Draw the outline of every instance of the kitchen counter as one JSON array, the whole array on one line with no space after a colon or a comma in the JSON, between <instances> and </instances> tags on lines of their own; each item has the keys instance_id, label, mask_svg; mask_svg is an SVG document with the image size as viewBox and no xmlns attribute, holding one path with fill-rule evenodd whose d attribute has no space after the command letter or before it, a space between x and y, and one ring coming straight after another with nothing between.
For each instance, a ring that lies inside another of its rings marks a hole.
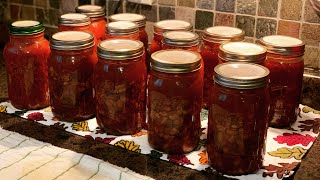
<instances>
[{"instance_id":1,"label":"kitchen counter","mask_svg":"<svg viewBox=\"0 0 320 180\"><path fill-rule=\"evenodd\" d=\"M60 129L44 126L35 122L25 120L21 118L6 114L0 112L0 127L1 127L10 131L14 131L41 141L48 142L54 145L81 153L87 154L97 158L102 159L118 166L126 167L140 174L159 179L181 179L226 179L215 173L210 174L206 172L201 172L176 165L172 163L129 151L106 144L100 143L93 140L69 133ZM295 179L320 179L320 138L318 138L309 152L300 165L300 167L294 176L291 176ZM319 91L320 85L320 71L305 70L304 85L302 103L319 110L320 108L320 95ZM1 102L7 99L7 86L6 75L2 55L0 53L0 102Z\"/></svg>"}]
</instances>

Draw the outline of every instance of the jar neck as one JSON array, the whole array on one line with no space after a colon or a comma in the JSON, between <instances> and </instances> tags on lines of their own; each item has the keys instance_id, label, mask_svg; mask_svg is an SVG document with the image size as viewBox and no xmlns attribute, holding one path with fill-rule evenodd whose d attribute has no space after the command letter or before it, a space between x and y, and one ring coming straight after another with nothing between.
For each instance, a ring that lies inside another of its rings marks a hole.
<instances>
[{"instance_id":1,"label":"jar neck","mask_svg":"<svg viewBox=\"0 0 320 180\"><path fill-rule=\"evenodd\" d=\"M101 21L105 21L105 16L100 16L98 17L90 17L90 21L92 22Z\"/></svg>"},{"instance_id":2,"label":"jar neck","mask_svg":"<svg viewBox=\"0 0 320 180\"><path fill-rule=\"evenodd\" d=\"M89 51L93 51L93 47L89 47L89 48L77 50L63 50L51 49L51 52L61 55L72 55L85 54L91 52Z\"/></svg>"},{"instance_id":3,"label":"jar neck","mask_svg":"<svg viewBox=\"0 0 320 180\"><path fill-rule=\"evenodd\" d=\"M283 59L292 59L294 58L303 60L303 55L299 55L289 54L290 55L282 54L278 54L267 52L267 57Z\"/></svg>"},{"instance_id":4,"label":"jar neck","mask_svg":"<svg viewBox=\"0 0 320 180\"><path fill-rule=\"evenodd\" d=\"M12 42L17 41L21 42L22 41L33 41L40 40L44 39L44 32L39 33L30 35L15 35L11 34L10 37L10 41Z\"/></svg>"},{"instance_id":5,"label":"jar neck","mask_svg":"<svg viewBox=\"0 0 320 180\"><path fill-rule=\"evenodd\" d=\"M89 25L79 26L73 26L59 25L59 31L66 31L64 30L71 31L73 30L78 31L85 31L89 30L90 26L90 23Z\"/></svg>"},{"instance_id":6,"label":"jar neck","mask_svg":"<svg viewBox=\"0 0 320 180\"><path fill-rule=\"evenodd\" d=\"M219 48L219 47L222 43L217 42L213 42L205 40L201 41L203 42L203 44L207 46Z\"/></svg>"}]
</instances>

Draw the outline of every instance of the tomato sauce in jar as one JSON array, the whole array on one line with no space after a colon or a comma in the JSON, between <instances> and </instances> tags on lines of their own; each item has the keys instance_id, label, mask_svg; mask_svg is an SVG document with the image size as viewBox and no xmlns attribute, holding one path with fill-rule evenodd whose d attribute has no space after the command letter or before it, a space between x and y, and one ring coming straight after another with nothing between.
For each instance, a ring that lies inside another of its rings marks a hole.
<instances>
[{"instance_id":1,"label":"tomato sauce in jar","mask_svg":"<svg viewBox=\"0 0 320 180\"><path fill-rule=\"evenodd\" d=\"M201 64L201 58L200 54L191 51L183 50L162 50L152 54L150 77L148 84L148 140L150 145L157 150L172 154L188 153L194 149L198 144L201 133L200 117L202 97L203 79L203 68Z\"/></svg>"},{"instance_id":2,"label":"tomato sauce in jar","mask_svg":"<svg viewBox=\"0 0 320 180\"><path fill-rule=\"evenodd\" d=\"M50 53L49 42L44 37L44 28L42 24L37 21L16 21L10 25L10 40L5 46L3 51L4 59L6 63L6 67L8 84L8 95L13 106L18 109L37 109L49 106L48 72L47 59Z\"/></svg>"},{"instance_id":3,"label":"tomato sauce in jar","mask_svg":"<svg viewBox=\"0 0 320 180\"><path fill-rule=\"evenodd\" d=\"M146 23L146 17L142 15L138 14L130 13L119 13L121 14L116 14L109 16L109 20L110 22L123 21L128 21L133 22L137 24L139 28L139 38L141 42L143 42L146 51L148 48L148 36L145 29Z\"/></svg>"},{"instance_id":4,"label":"tomato sauce in jar","mask_svg":"<svg viewBox=\"0 0 320 180\"><path fill-rule=\"evenodd\" d=\"M198 34L192 32L186 31L171 31L163 33L162 48L163 49L181 49L193 51L198 53L199 42L199 38Z\"/></svg>"},{"instance_id":5,"label":"tomato sauce in jar","mask_svg":"<svg viewBox=\"0 0 320 180\"><path fill-rule=\"evenodd\" d=\"M265 65L270 71L270 82L271 105L269 115L269 125L272 127L282 128L283 127L287 127L296 121L299 110L299 104L302 91L303 76L304 68L304 62L303 57L305 44L302 41L296 38L286 36L278 35L270 35L272 36L267 36L260 39L260 43L267 48L267 57Z\"/></svg>"},{"instance_id":6,"label":"tomato sauce in jar","mask_svg":"<svg viewBox=\"0 0 320 180\"><path fill-rule=\"evenodd\" d=\"M97 61L97 57L94 53L94 38L92 33L77 31L65 31L63 32L59 32L53 35L50 41L51 53L48 60L49 74L49 83L51 106L53 115L63 121L67 121L72 122L85 120L93 116L95 112L95 106L93 96L93 84L92 80L94 67Z\"/></svg>"},{"instance_id":7,"label":"tomato sauce in jar","mask_svg":"<svg viewBox=\"0 0 320 180\"><path fill-rule=\"evenodd\" d=\"M144 54L144 47L142 42L134 40L124 39L111 39L100 42L98 46L98 52L99 60L95 68L94 75L94 87L96 107L96 117L98 125L107 132L115 135L134 134L140 131L142 122L145 121L146 115L146 83L147 75L145 63L142 58Z\"/></svg>"},{"instance_id":8,"label":"tomato sauce in jar","mask_svg":"<svg viewBox=\"0 0 320 180\"><path fill-rule=\"evenodd\" d=\"M76 8L76 12L79 13L84 14L90 17L91 25L90 23L90 28L92 32L96 38L98 42L99 42L105 39L105 29L106 23L105 14L105 10L103 7L95 5L81 5L83 6L79 6Z\"/></svg>"},{"instance_id":9,"label":"tomato sauce in jar","mask_svg":"<svg viewBox=\"0 0 320 180\"><path fill-rule=\"evenodd\" d=\"M219 172L230 175L242 175L255 172L261 168L265 152L266 138L268 123L269 91L268 85L269 77L268 79L269 70L261 65L248 63L232 63L230 62L217 65L214 70L214 85L211 91L208 119L208 128L207 151L209 161L211 166Z\"/></svg>"},{"instance_id":10,"label":"tomato sauce in jar","mask_svg":"<svg viewBox=\"0 0 320 180\"><path fill-rule=\"evenodd\" d=\"M257 64L264 65L266 57L266 50L263 46L252 43L244 42L230 42L223 44L219 47L219 51L218 55L219 63L234 62L242 62L253 63Z\"/></svg>"},{"instance_id":11,"label":"tomato sauce in jar","mask_svg":"<svg viewBox=\"0 0 320 180\"><path fill-rule=\"evenodd\" d=\"M210 90L212 82L212 78L214 74L214 68L219 64L218 55L220 45L227 42L233 42L242 41L244 40L244 36L245 34L243 30L237 28L224 26L213 26L215 27L210 27L204 30L203 32L202 39L203 39L202 44L200 49L200 53L203 59L204 65L204 78L203 101L203 108L207 108L208 106L209 97L211 93Z\"/></svg>"},{"instance_id":12,"label":"tomato sauce in jar","mask_svg":"<svg viewBox=\"0 0 320 180\"><path fill-rule=\"evenodd\" d=\"M120 21L116 22L111 22L107 24L106 29L106 40L115 38L118 39L126 39L139 40L139 31L138 27L135 23L127 21Z\"/></svg>"}]
</instances>

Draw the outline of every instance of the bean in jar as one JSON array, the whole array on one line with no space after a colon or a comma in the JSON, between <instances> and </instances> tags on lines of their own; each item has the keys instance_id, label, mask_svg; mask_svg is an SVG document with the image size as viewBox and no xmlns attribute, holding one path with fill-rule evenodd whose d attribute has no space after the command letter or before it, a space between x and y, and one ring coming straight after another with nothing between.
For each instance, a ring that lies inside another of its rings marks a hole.
<instances>
[{"instance_id":1,"label":"bean in jar","mask_svg":"<svg viewBox=\"0 0 320 180\"><path fill-rule=\"evenodd\" d=\"M165 32L163 35L162 45L162 49L181 49L193 51L198 53L199 40L199 36L195 33L187 31L168 31L170 32Z\"/></svg>"},{"instance_id":2,"label":"bean in jar","mask_svg":"<svg viewBox=\"0 0 320 180\"><path fill-rule=\"evenodd\" d=\"M261 168L265 152L266 138L268 122L269 94L268 83L268 79L269 70L261 65L246 63L229 63L218 64L215 68L214 83L211 93L208 120L208 128L207 151L211 166L215 169L222 173L230 175L242 175L255 172Z\"/></svg>"},{"instance_id":3,"label":"bean in jar","mask_svg":"<svg viewBox=\"0 0 320 180\"><path fill-rule=\"evenodd\" d=\"M83 6L79 6L76 8L76 12L79 13L84 14L90 17L91 25L90 23L90 28L92 32L98 41L99 42L105 39L105 28L106 24L105 15L105 9L100 6L94 5L81 5Z\"/></svg>"},{"instance_id":4,"label":"bean in jar","mask_svg":"<svg viewBox=\"0 0 320 180\"><path fill-rule=\"evenodd\" d=\"M203 32L202 39L203 39L202 44L200 49L200 53L203 59L204 65L204 78L203 101L203 108L207 108L208 106L209 97L211 93L210 90L212 82L212 77L214 74L214 68L219 64L218 55L220 45L227 42L234 42L243 41L244 39L244 35L245 35L243 30L237 28L224 26L213 26L215 27L210 27L204 30Z\"/></svg>"},{"instance_id":5,"label":"bean in jar","mask_svg":"<svg viewBox=\"0 0 320 180\"><path fill-rule=\"evenodd\" d=\"M95 112L95 106L93 96L93 84L92 80L93 76L93 70L97 60L93 50L94 42L93 34L79 31L65 31L63 32L59 32L53 35L50 41L51 53L48 60L49 74L49 84L51 105L54 116L63 121L68 121L72 122L85 120L93 116Z\"/></svg>"},{"instance_id":6,"label":"bean in jar","mask_svg":"<svg viewBox=\"0 0 320 180\"><path fill-rule=\"evenodd\" d=\"M219 63L232 62L243 62L254 63L262 65L264 65L266 57L266 50L263 46L252 43L242 42L228 42L224 44L223 44L219 47L219 51L218 55Z\"/></svg>"},{"instance_id":7,"label":"bean in jar","mask_svg":"<svg viewBox=\"0 0 320 180\"><path fill-rule=\"evenodd\" d=\"M120 21L116 22L111 22L107 24L106 29L106 39L110 39L115 38L120 39L118 38L125 39L139 40L139 31L138 27L135 23L127 21Z\"/></svg>"},{"instance_id":8,"label":"bean in jar","mask_svg":"<svg viewBox=\"0 0 320 180\"><path fill-rule=\"evenodd\" d=\"M142 43L143 42L145 50L149 49L148 48L148 36L145 29L146 23L146 17L142 15L138 14L130 13L119 13L121 14L116 14L109 16L109 21L111 22L124 21L128 21L133 22L137 24L139 28L139 39Z\"/></svg>"},{"instance_id":9,"label":"bean in jar","mask_svg":"<svg viewBox=\"0 0 320 180\"><path fill-rule=\"evenodd\" d=\"M270 71L270 84L271 104L269 116L270 126L280 128L289 126L297 120L297 116L299 112L299 105L302 89L304 65L303 57L305 44L302 41L296 38L286 36L278 35L274 35L270 36L267 36L260 39L260 43L267 48L267 56L265 65Z\"/></svg>"},{"instance_id":10,"label":"bean in jar","mask_svg":"<svg viewBox=\"0 0 320 180\"><path fill-rule=\"evenodd\" d=\"M145 63L143 60L144 52L144 47L142 42L134 40L124 39L109 39L101 42L98 46L98 52L99 60L95 68L94 75L94 87L96 107L96 117L98 125L107 132L115 135L128 134L134 134L140 131L141 125L146 120L146 81L147 75Z\"/></svg>"},{"instance_id":11,"label":"bean in jar","mask_svg":"<svg viewBox=\"0 0 320 180\"><path fill-rule=\"evenodd\" d=\"M152 54L150 77L148 84L148 140L150 145L156 149L167 153L176 154L191 152L197 145L201 134L200 125L200 115L202 98L203 78L203 68L201 65L201 58L199 54L191 51L183 50L163 50Z\"/></svg>"},{"instance_id":12,"label":"bean in jar","mask_svg":"<svg viewBox=\"0 0 320 180\"><path fill-rule=\"evenodd\" d=\"M10 40L5 46L3 53L6 66L8 85L8 95L11 102L14 107L20 109L37 109L47 107L49 104L48 74L47 59L50 53L49 42L44 37L44 27L39 21L17 21L10 25Z\"/></svg>"}]
</instances>

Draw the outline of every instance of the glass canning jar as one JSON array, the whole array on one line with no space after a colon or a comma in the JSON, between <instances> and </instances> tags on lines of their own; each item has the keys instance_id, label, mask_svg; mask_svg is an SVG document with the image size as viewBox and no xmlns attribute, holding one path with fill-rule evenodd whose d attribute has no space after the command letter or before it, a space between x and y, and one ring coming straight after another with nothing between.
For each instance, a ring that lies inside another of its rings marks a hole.
<instances>
[{"instance_id":1,"label":"glass canning jar","mask_svg":"<svg viewBox=\"0 0 320 180\"><path fill-rule=\"evenodd\" d=\"M4 59L6 63L6 67L8 84L8 95L11 102L14 107L20 109L37 109L49 106L48 72L47 59L50 53L49 42L44 37L44 28L42 24L37 21L16 21L10 25L10 40L5 46L3 51Z\"/></svg>"},{"instance_id":2,"label":"glass canning jar","mask_svg":"<svg viewBox=\"0 0 320 180\"><path fill-rule=\"evenodd\" d=\"M201 64L201 58L199 54L192 51L182 50L162 50L152 54L150 77L148 84L148 140L150 145L156 149L167 153L174 154L187 153L191 151L197 146L201 132L200 117L202 97L203 79L203 68Z\"/></svg>"},{"instance_id":3,"label":"glass canning jar","mask_svg":"<svg viewBox=\"0 0 320 180\"><path fill-rule=\"evenodd\" d=\"M58 26L58 31L82 31L91 32L90 25L91 24L90 19L87 15L78 13L66 13L68 14L64 14L59 17Z\"/></svg>"},{"instance_id":4,"label":"glass canning jar","mask_svg":"<svg viewBox=\"0 0 320 180\"><path fill-rule=\"evenodd\" d=\"M163 49L181 49L193 51L198 53L199 42L199 38L198 34L192 32L186 31L171 31L163 33L162 48Z\"/></svg>"},{"instance_id":5,"label":"glass canning jar","mask_svg":"<svg viewBox=\"0 0 320 180\"><path fill-rule=\"evenodd\" d=\"M257 64L264 65L266 57L266 50L263 46L252 43L242 42L230 42L220 45L218 55L219 63L234 62L242 62L253 63Z\"/></svg>"},{"instance_id":6,"label":"glass canning jar","mask_svg":"<svg viewBox=\"0 0 320 180\"><path fill-rule=\"evenodd\" d=\"M146 51L148 48L148 36L145 29L146 23L146 17L142 15L138 14L130 13L119 13L121 14L116 14L109 16L109 20L110 22L123 21L128 21L133 22L137 24L139 28L139 38L141 42L143 42Z\"/></svg>"},{"instance_id":7,"label":"glass canning jar","mask_svg":"<svg viewBox=\"0 0 320 180\"><path fill-rule=\"evenodd\" d=\"M62 32L59 32L53 35L50 41L51 53L48 60L49 74L49 84L51 105L54 116L59 118L60 120L72 122L85 120L93 116L95 112L95 106L93 96L93 84L92 80L93 76L93 70L97 60L93 50L94 42L93 34L91 33L79 31L66 31Z\"/></svg>"},{"instance_id":8,"label":"glass canning jar","mask_svg":"<svg viewBox=\"0 0 320 180\"><path fill-rule=\"evenodd\" d=\"M143 60L144 52L144 47L142 42L134 40L124 39L111 39L100 42L98 46L98 52L99 60L95 68L94 75L94 87L96 107L96 117L98 125L108 133L117 135L124 134L134 134L140 131L142 123L146 118L146 85L147 73L145 64Z\"/></svg>"},{"instance_id":9,"label":"glass canning jar","mask_svg":"<svg viewBox=\"0 0 320 180\"><path fill-rule=\"evenodd\" d=\"M105 39L105 29L106 23L105 14L105 10L103 7L95 5L81 5L83 6L79 6L76 8L76 12L79 13L84 14L90 17L91 25L90 23L90 28L92 32L96 38L98 42L99 42Z\"/></svg>"},{"instance_id":10,"label":"glass canning jar","mask_svg":"<svg viewBox=\"0 0 320 180\"><path fill-rule=\"evenodd\" d=\"M215 66L219 64L218 55L220 45L227 42L233 42L242 41L244 40L245 32L242 30L237 28L224 26L213 26L215 27L210 27L206 29L203 31L202 40L202 44L200 49L200 53L203 59L204 65L204 78L203 101L203 108L207 108L207 106L210 94L210 90L212 82L212 78L214 74L214 70Z\"/></svg>"},{"instance_id":11,"label":"glass canning jar","mask_svg":"<svg viewBox=\"0 0 320 180\"><path fill-rule=\"evenodd\" d=\"M211 166L219 172L230 175L241 175L255 172L261 168L265 152L266 138L268 123L269 93L268 82L269 70L261 65L248 63L232 63L230 62L217 65L214 70L214 85L211 92L208 120L208 128L207 151Z\"/></svg>"},{"instance_id":12,"label":"glass canning jar","mask_svg":"<svg viewBox=\"0 0 320 180\"><path fill-rule=\"evenodd\" d=\"M304 53L304 49L305 45L302 41L296 38L286 36L278 35L270 35L272 36L267 36L260 39L260 43L267 48L267 56L266 60L265 65L270 71L270 84L271 104L269 116L269 125L272 127L287 127L296 121L299 110L299 104L302 90L304 63L303 57Z\"/></svg>"},{"instance_id":13,"label":"glass canning jar","mask_svg":"<svg viewBox=\"0 0 320 180\"><path fill-rule=\"evenodd\" d=\"M119 21L117 22L111 22L106 25L106 39L110 39L114 38L119 39L126 39L139 40L139 31L138 27L135 23L127 21Z\"/></svg>"}]
</instances>

